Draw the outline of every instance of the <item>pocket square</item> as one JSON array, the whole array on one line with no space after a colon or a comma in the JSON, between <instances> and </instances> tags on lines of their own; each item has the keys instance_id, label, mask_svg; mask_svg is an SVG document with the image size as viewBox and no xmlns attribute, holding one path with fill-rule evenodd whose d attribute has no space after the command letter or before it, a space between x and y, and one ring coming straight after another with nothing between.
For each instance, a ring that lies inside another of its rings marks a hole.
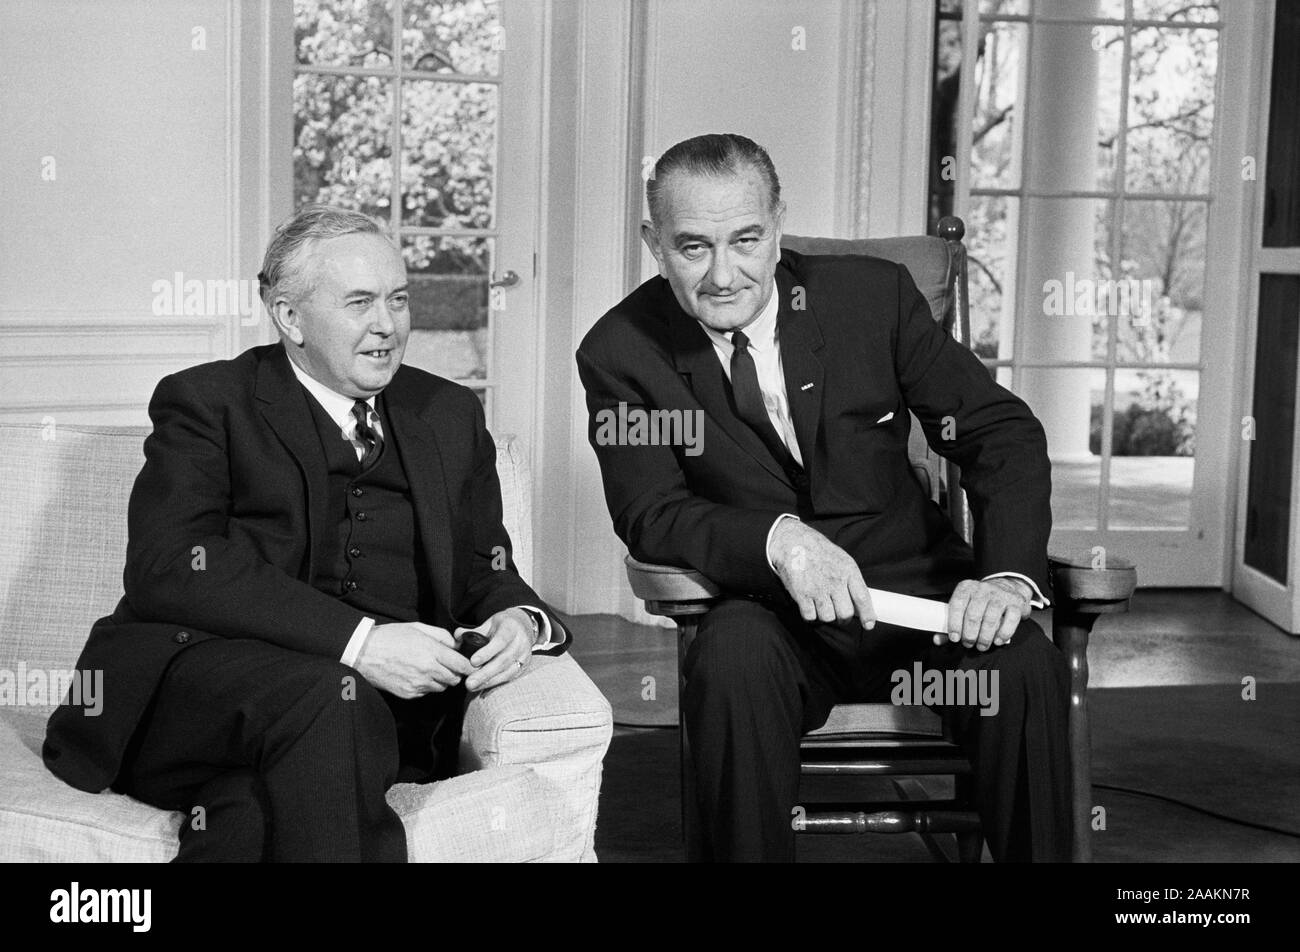
<instances>
[{"instance_id":1,"label":"pocket square","mask_svg":"<svg viewBox=\"0 0 1300 952\"><path fill-rule=\"evenodd\" d=\"M893 418L895 414L894 411L890 411L875 422L877 425L883 423L887 422Z\"/></svg>"}]
</instances>

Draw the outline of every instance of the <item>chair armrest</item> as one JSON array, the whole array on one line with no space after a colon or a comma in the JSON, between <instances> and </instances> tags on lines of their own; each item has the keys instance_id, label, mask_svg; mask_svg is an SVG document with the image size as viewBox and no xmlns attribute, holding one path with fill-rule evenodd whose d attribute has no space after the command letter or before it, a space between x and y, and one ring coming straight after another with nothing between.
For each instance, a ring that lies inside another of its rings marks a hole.
<instances>
[{"instance_id":1,"label":"chair armrest","mask_svg":"<svg viewBox=\"0 0 1300 952\"><path fill-rule=\"evenodd\" d=\"M549 858L556 861L595 861L594 834L603 760L612 736L613 722L610 704L573 658L568 652L558 656L535 655L517 679L472 696L466 708L460 747L460 772L512 765L526 765L545 782L548 793L547 807L556 824L556 840Z\"/></svg>"},{"instance_id":2,"label":"chair armrest","mask_svg":"<svg viewBox=\"0 0 1300 952\"><path fill-rule=\"evenodd\" d=\"M1057 604L1068 611L1091 615L1096 614L1126 612L1136 585L1136 571L1132 561L1109 555L1100 561L1091 556L1049 555L1049 567L1053 596Z\"/></svg>"},{"instance_id":3,"label":"chair armrest","mask_svg":"<svg viewBox=\"0 0 1300 952\"><path fill-rule=\"evenodd\" d=\"M1087 614L1126 612L1136 586L1136 569L1127 559L1111 556L1101 565L1095 565L1092 556L1048 555L1054 600L1063 607ZM629 555L625 559L626 572L634 594L646 603L648 612L662 615L703 614L721 595L721 588L696 570L642 562Z\"/></svg>"},{"instance_id":4,"label":"chair armrest","mask_svg":"<svg viewBox=\"0 0 1300 952\"><path fill-rule=\"evenodd\" d=\"M640 562L629 554L625 559L627 575L634 594L643 601L648 613L672 617L704 614L723 593L718 586L698 571L677 567Z\"/></svg>"},{"instance_id":5,"label":"chair armrest","mask_svg":"<svg viewBox=\"0 0 1300 952\"><path fill-rule=\"evenodd\" d=\"M567 653L558 656L534 655L520 676L502 685L471 696L465 712L461 746L462 758L470 757L470 767L497 764L519 763L532 765L569 756L572 751L592 744L607 745L612 733L612 712L610 704L571 655Z\"/></svg>"}]
</instances>

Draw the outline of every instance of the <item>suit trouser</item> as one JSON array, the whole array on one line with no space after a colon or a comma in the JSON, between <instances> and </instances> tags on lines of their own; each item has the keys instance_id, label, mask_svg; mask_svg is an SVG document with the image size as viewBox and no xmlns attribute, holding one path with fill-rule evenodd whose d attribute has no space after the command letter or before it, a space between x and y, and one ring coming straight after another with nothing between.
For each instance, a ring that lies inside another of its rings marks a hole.
<instances>
[{"instance_id":1,"label":"suit trouser","mask_svg":"<svg viewBox=\"0 0 1300 952\"><path fill-rule=\"evenodd\" d=\"M824 724L835 702L889 701L895 670L910 672L918 659L925 670L990 672L998 672L998 710L995 716L982 716L976 704L936 707L972 764L975 802L991 854L998 861L1068 861L1072 827L1067 740L1068 669L1064 658L1032 620L1023 619L1010 644L983 652L948 643L935 647L931 634L880 624L866 632L855 622L809 625L791 608L743 599L727 599L705 615L685 659L683 711L695 772L704 858L721 861L791 861L796 851L791 812L798 802L801 735Z\"/></svg>"},{"instance_id":2,"label":"suit trouser","mask_svg":"<svg viewBox=\"0 0 1300 952\"><path fill-rule=\"evenodd\" d=\"M403 823L386 801L385 793L394 782L432 780L452 773L464 699L463 687L406 702L377 690L352 668L330 659L291 651L257 640L213 638L180 651L169 665L154 699L130 745L114 788L160 808L185 812L178 861L406 861L407 851Z\"/></svg>"}]
</instances>

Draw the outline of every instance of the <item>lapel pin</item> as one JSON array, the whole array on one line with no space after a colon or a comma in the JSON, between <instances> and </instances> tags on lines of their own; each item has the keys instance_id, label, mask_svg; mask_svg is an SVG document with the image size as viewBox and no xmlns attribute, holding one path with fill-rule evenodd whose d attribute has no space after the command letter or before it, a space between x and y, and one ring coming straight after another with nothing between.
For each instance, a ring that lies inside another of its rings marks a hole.
<instances>
[{"instance_id":1,"label":"lapel pin","mask_svg":"<svg viewBox=\"0 0 1300 952\"><path fill-rule=\"evenodd\" d=\"M801 391L806 391L812 389L815 385L812 381L801 386Z\"/></svg>"}]
</instances>

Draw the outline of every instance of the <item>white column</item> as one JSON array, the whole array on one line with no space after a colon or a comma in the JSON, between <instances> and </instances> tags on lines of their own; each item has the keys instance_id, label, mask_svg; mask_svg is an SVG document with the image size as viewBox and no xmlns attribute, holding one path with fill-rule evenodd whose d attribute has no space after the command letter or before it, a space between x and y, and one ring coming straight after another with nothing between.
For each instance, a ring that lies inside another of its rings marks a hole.
<instances>
[{"instance_id":1,"label":"white column","mask_svg":"<svg viewBox=\"0 0 1300 952\"><path fill-rule=\"evenodd\" d=\"M1096 188L1096 161L1098 54L1091 46L1093 32L1088 26L1040 23L1035 26L1031 45L1030 84L1023 129L1028 141L1028 188L1033 191L1063 191ZM1021 213L1027 216L1021 259L1024 270L1022 317L1023 358L1026 362L1088 360L1091 350L1091 315L1045 315L1046 283L1094 278L1094 200L1026 199ZM1046 428L1053 460L1089 460L1090 373L1026 368L1019 390ZM1084 16L1097 14L1096 0L1039 0L1040 15Z\"/></svg>"}]
</instances>

